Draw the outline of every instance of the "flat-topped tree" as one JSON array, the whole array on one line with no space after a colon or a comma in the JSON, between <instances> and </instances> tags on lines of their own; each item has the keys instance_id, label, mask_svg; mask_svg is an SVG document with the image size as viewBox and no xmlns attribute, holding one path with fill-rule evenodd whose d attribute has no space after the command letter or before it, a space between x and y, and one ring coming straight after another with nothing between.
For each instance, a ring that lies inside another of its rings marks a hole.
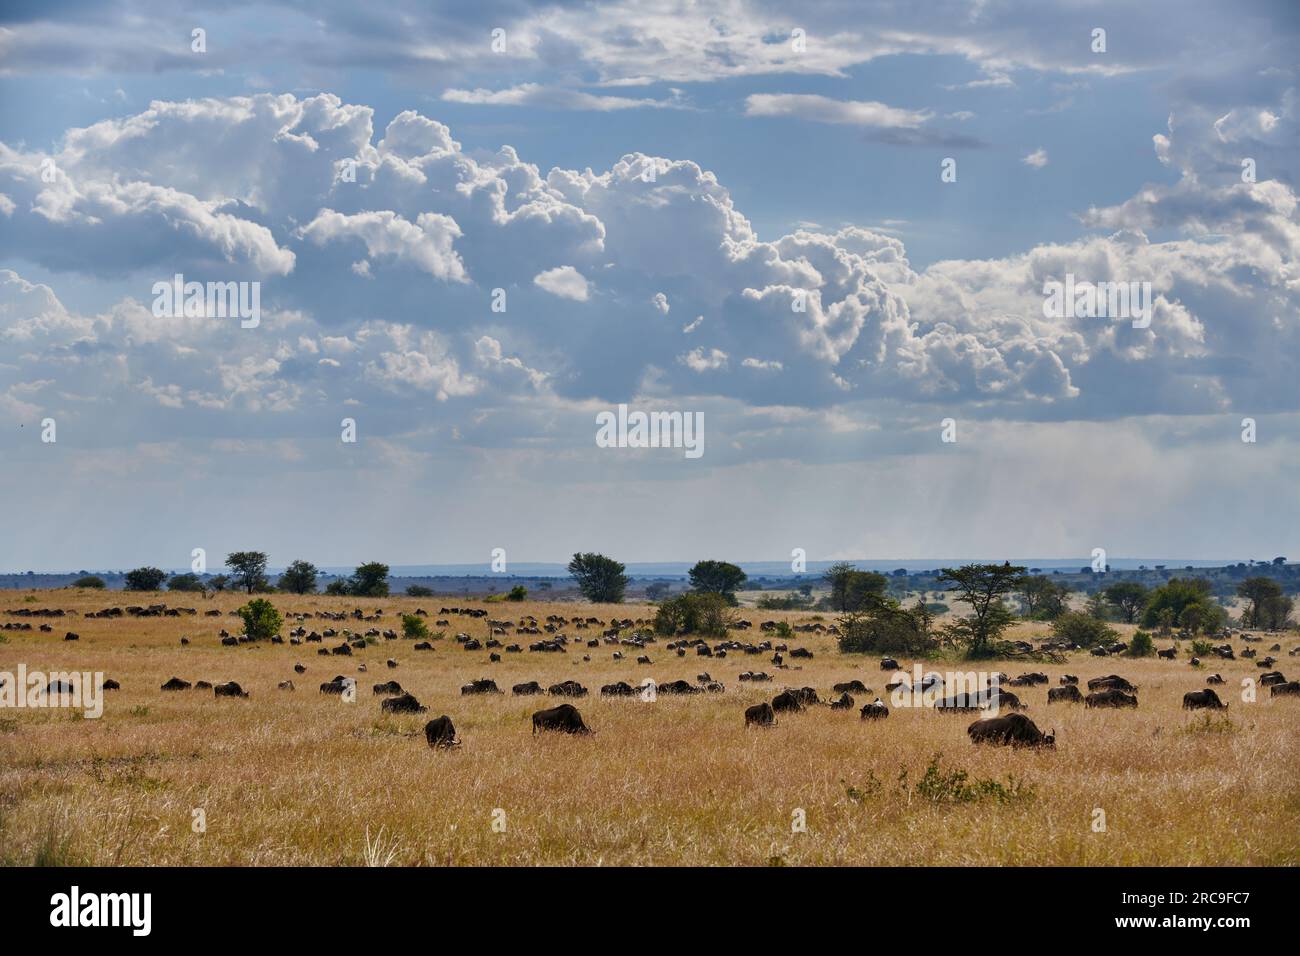
<instances>
[{"instance_id":1,"label":"flat-topped tree","mask_svg":"<svg viewBox=\"0 0 1300 956\"><path fill-rule=\"evenodd\" d=\"M229 553L224 564L231 570L231 581L233 586L244 589L249 594L266 589L268 585L266 570L268 557L266 553L253 551Z\"/></svg>"},{"instance_id":2,"label":"flat-topped tree","mask_svg":"<svg viewBox=\"0 0 1300 956\"><path fill-rule=\"evenodd\" d=\"M949 635L966 644L969 657L986 656L990 651L992 643L1014 619L1003 603L1003 597L1022 589L1026 567L1010 565L1009 561L1002 564L970 564L955 568L942 568L938 580L952 584L948 590L956 594L955 600L968 604L972 613L948 627Z\"/></svg>"}]
</instances>

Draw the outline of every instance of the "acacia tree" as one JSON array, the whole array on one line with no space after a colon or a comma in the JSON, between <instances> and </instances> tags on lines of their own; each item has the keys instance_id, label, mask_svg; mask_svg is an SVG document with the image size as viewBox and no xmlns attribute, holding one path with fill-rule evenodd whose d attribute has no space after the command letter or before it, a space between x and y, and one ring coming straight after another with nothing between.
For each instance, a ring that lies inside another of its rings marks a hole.
<instances>
[{"instance_id":1,"label":"acacia tree","mask_svg":"<svg viewBox=\"0 0 1300 956\"><path fill-rule=\"evenodd\" d=\"M146 566L129 571L125 576L124 583L125 590L134 591L156 591L160 589L167 575L163 570L154 567Z\"/></svg>"},{"instance_id":2,"label":"acacia tree","mask_svg":"<svg viewBox=\"0 0 1300 956\"><path fill-rule=\"evenodd\" d=\"M1026 617L1041 620L1052 620L1060 616L1066 609L1066 598L1070 591L1065 585L1056 583L1045 575L1033 575L1024 577L1020 589Z\"/></svg>"},{"instance_id":3,"label":"acacia tree","mask_svg":"<svg viewBox=\"0 0 1300 956\"><path fill-rule=\"evenodd\" d=\"M730 605L736 605L735 591L742 587L747 579L745 572L738 566L728 562L712 560L704 560L696 563L687 573L693 590L702 593L712 593L722 595Z\"/></svg>"},{"instance_id":4,"label":"acacia tree","mask_svg":"<svg viewBox=\"0 0 1300 956\"><path fill-rule=\"evenodd\" d=\"M1150 591L1137 581L1121 581L1106 587L1102 593L1105 600L1117 609L1125 623L1134 623L1149 599Z\"/></svg>"},{"instance_id":5,"label":"acacia tree","mask_svg":"<svg viewBox=\"0 0 1300 956\"><path fill-rule=\"evenodd\" d=\"M265 590L269 585L265 574L268 558L266 553L253 551L229 553L224 564L232 571L231 579L234 586L245 589L249 595L258 590Z\"/></svg>"},{"instance_id":6,"label":"acacia tree","mask_svg":"<svg viewBox=\"0 0 1300 956\"><path fill-rule=\"evenodd\" d=\"M1003 603L1004 597L1020 589L1026 568L1005 563L1001 565L993 564L970 564L957 568L942 568L938 581L951 583L949 590L957 594L955 600L968 604L972 613L949 626L949 633L956 639L966 644L970 657L987 656L992 643L1014 619Z\"/></svg>"},{"instance_id":7,"label":"acacia tree","mask_svg":"<svg viewBox=\"0 0 1300 956\"><path fill-rule=\"evenodd\" d=\"M566 570L574 577L582 594L592 603L622 603L629 579L624 573L625 565L603 555L595 553L575 553Z\"/></svg>"},{"instance_id":8,"label":"acacia tree","mask_svg":"<svg viewBox=\"0 0 1300 956\"><path fill-rule=\"evenodd\" d=\"M1282 589L1278 582L1268 577L1259 576L1248 578L1240 583L1237 588L1237 595L1249 602L1242 615L1242 622L1247 627L1261 627L1263 623L1262 611L1269 602L1282 596Z\"/></svg>"},{"instance_id":9,"label":"acacia tree","mask_svg":"<svg viewBox=\"0 0 1300 956\"><path fill-rule=\"evenodd\" d=\"M858 570L851 563L841 562L831 566L822 574L830 589L830 604L832 609L842 612L877 608L888 585L888 579L880 573Z\"/></svg>"},{"instance_id":10,"label":"acacia tree","mask_svg":"<svg viewBox=\"0 0 1300 956\"><path fill-rule=\"evenodd\" d=\"M279 589L296 594L307 594L316 592L318 570L314 564L303 560L295 560L288 567L279 580Z\"/></svg>"},{"instance_id":11,"label":"acacia tree","mask_svg":"<svg viewBox=\"0 0 1300 956\"><path fill-rule=\"evenodd\" d=\"M389 595L389 585L387 580L389 573L389 566L380 562L370 562L357 567L347 586L347 593L354 596L385 597Z\"/></svg>"}]
</instances>

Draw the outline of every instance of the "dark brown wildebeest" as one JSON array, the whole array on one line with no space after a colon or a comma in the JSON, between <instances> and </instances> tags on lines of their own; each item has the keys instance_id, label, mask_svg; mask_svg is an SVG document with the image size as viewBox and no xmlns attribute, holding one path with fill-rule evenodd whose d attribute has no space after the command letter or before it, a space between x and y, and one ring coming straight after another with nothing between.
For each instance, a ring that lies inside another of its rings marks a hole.
<instances>
[{"instance_id":1,"label":"dark brown wildebeest","mask_svg":"<svg viewBox=\"0 0 1300 956\"><path fill-rule=\"evenodd\" d=\"M1065 674L1060 677L1059 682L1062 685L1078 685L1078 676Z\"/></svg>"},{"instance_id":2,"label":"dark brown wildebeest","mask_svg":"<svg viewBox=\"0 0 1300 956\"><path fill-rule=\"evenodd\" d=\"M461 687L461 695L467 695L497 693L501 693L494 681L490 679L482 678L471 682Z\"/></svg>"},{"instance_id":3,"label":"dark brown wildebeest","mask_svg":"<svg viewBox=\"0 0 1300 956\"><path fill-rule=\"evenodd\" d=\"M1225 683L1225 680L1217 673L1207 678L1207 683L1214 685L1221 685Z\"/></svg>"},{"instance_id":4,"label":"dark brown wildebeest","mask_svg":"<svg viewBox=\"0 0 1300 956\"><path fill-rule=\"evenodd\" d=\"M214 689L214 696L219 697L227 697L249 699L249 694L243 690L237 682L232 681L221 684L215 685Z\"/></svg>"},{"instance_id":5,"label":"dark brown wildebeest","mask_svg":"<svg viewBox=\"0 0 1300 956\"><path fill-rule=\"evenodd\" d=\"M860 718L863 720L871 720L887 718L889 715L889 711L886 705L877 697L874 701L863 706L860 711Z\"/></svg>"},{"instance_id":6,"label":"dark brown wildebeest","mask_svg":"<svg viewBox=\"0 0 1300 956\"><path fill-rule=\"evenodd\" d=\"M991 708L1018 710L1024 707L1017 695L1000 687L959 693L951 697L937 700L934 705L936 709L955 712L961 712Z\"/></svg>"},{"instance_id":7,"label":"dark brown wildebeest","mask_svg":"<svg viewBox=\"0 0 1300 956\"><path fill-rule=\"evenodd\" d=\"M387 682L374 684L372 690L374 695L392 695L396 696L404 693L404 690L397 681L393 680Z\"/></svg>"},{"instance_id":8,"label":"dark brown wildebeest","mask_svg":"<svg viewBox=\"0 0 1300 956\"><path fill-rule=\"evenodd\" d=\"M1109 690L1117 690L1129 693L1135 692L1137 688L1125 679L1113 674L1102 677L1091 679L1087 682L1087 686L1090 691Z\"/></svg>"},{"instance_id":9,"label":"dark brown wildebeest","mask_svg":"<svg viewBox=\"0 0 1300 956\"><path fill-rule=\"evenodd\" d=\"M73 632L69 631L65 635L64 641L75 641L79 640L79 635Z\"/></svg>"},{"instance_id":10,"label":"dark brown wildebeest","mask_svg":"<svg viewBox=\"0 0 1300 956\"><path fill-rule=\"evenodd\" d=\"M896 671L900 669L899 664L894 659L886 657L881 660L880 667L882 671Z\"/></svg>"},{"instance_id":11,"label":"dark brown wildebeest","mask_svg":"<svg viewBox=\"0 0 1300 956\"><path fill-rule=\"evenodd\" d=\"M839 698L830 703L831 710L844 710L851 709L854 705L854 700L847 692L843 692Z\"/></svg>"},{"instance_id":12,"label":"dark brown wildebeest","mask_svg":"<svg viewBox=\"0 0 1300 956\"><path fill-rule=\"evenodd\" d=\"M1176 659L1177 653L1177 647L1171 647L1167 649L1161 649L1157 651L1158 657L1164 659L1172 660Z\"/></svg>"},{"instance_id":13,"label":"dark brown wildebeest","mask_svg":"<svg viewBox=\"0 0 1300 956\"><path fill-rule=\"evenodd\" d=\"M103 684L103 690L119 690L121 685L118 681L111 679L106 679Z\"/></svg>"},{"instance_id":14,"label":"dark brown wildebeest","mask_svg":"<svg viewBox=\"0 0 1300 956\"><path fill-rule=\"evenodd\" d=\"M1285 676L1279 671L1271 671L1260 676L1260 684L1263 686L1270 686L1287 683Z\"/></svg>"},{"instance_id":15,"label":"dark brown wildebeest","mask_svg":"<svg viewBox=\"0 0 1300 956\"><path fill-rule=\"evenodd\" d=\"M561 696L579 698L586 696L588 693L587 689L575 680L569 679L553 685L548 688L548 694L556 696Z\"/></svg>"},{"instance_id":16,"label":"dark brown wildebeest","mask_svg":"<svg viewBox=\"0 0 1300 956\"><path fill-rule=\"evenodd\" d=\"M1121 690L1112 688L1098 691L1088 694L1084 701L1087 708L1102 707L1109 707L1114 708L1131 707L1135 708L1139 705L1136 696L1125 693Z\"/></svg>"},{"instance_id":17,"label":"dark brown wildebeest","mask_svg":"<svg viewBox=\"0 0 1300 956\"><path fill-rule=\"evenodd\" d=\"M381 711L389 713L421 713L426 712L428 708L420 704L416 698L409 693L405 693L400 696L386 699L381 704Z\"/></svg>"},{"instance_id":18,"label":"dark brown wildebeest","mask_svg":"<svg viewBox=\"0 0 1300 956\"><path fill-rule=\"evenodd\" d=\"M1182 709L1226 709L1228 705L1224 704L1212 688L1206 688L1202 690L1186 693L1183 698Z\"/></svg>"},{"instance_id":19,"label":"dark brown wildebeest","mask_svg":"<svg viewBox=\"0 0 1300 956\"><path fill-rule=\"evenodd\" d=\"M281 682L277 685L278 689L289 691L295 690L295 686L291 680L286 680Z\"/></svg>"},{"instance_id":20,"label":"dark brown wildebeest","mask_svg":"<svg viewBox=\"0 0 1300 956\"><path fill-rule=\"evenodd\" d=\"M294 672L300 675L306 672L306 667L300 664L294 664Z\"/></svg>"},{"instance_id":21,"label":"dark brown wildebeest","mask_svg":"<svg viewBox=\"0 0 1300 956\"><path fill-rule=\"evenodd\" d=\"M622 681L602 686L600 693L601 696L614 697L632 697L637 695L637 690L629 684Z\"/></svg>"},{"instance_id":22,"label":"dark brown wildebeest","mask_svg":"<svg viewBox=\"0 0 1300 956\"><path fill-rule=\"evenodd\" d=\"M657 685L657 693L670 695L674 694L683 695L691 695L704 692L700 689L684 680L680 679L679 680L667 682Z\"/></svg>"},{"instance_id":23,"label":"dark brown wildebeest","mask_svg":"<svg viewBox=\"0 0 1300 956\"><path fill-rule=\"evenodd\" d=\"M456 737L456 732L450 716L443 715L428 722L425 727L426 738L430 748L449 748L459 746L460 742Z\"/></svg>"},{"instance_id":24,"label":"dark brown wildebeest","mask_svg":"<svg viewBox=\"0 0 1300 956\"><path fill-rule=\"evenodd\" d=\"M1083 697L1077 685L1072 684L1061 687L1048 689L1048 703L1061 702L1078 703L1082 701Z\"/></svg>"},{"instance_id":25,"label":"dark brown wildebeest","mask_svg":"<svg viewBox=\"0 0 1300 956\"><path fill-rule=\"evenodd\" d=\"M776 723L775 713L771 705L765 702L745 708L745 727L755 726L770 727Z\"/></svg>"},{"instance_id":26,"label":"dark brown wildebeest","mask_svg":"<svg viewBox=\"0 0 1300 956\"><path fill-rule=\"evenodd\" d=\"M773 698L771 705L772 709L778 713L786 712L791 713L796 713L800 712L804 709L799 696L789 690L787 690Z\"/></svg>"},{"instance_id":27,"label":"dark brown wildebeest","mask_svg":"<svg viewBox=\"0 0 1300 956\"><path fill-rule=\"evenodd\" d=\"M991 718L986 718L973 722L966 730L974 743L993 743L1014 746L1055 748L1055 732L1043 734L1028 717L1022 714L1014 713Z\"/></svg>"},{"instance_id":28,"label":"dark brown wildebeest","mask_svg":"<svg viewBox=\"0 0 1300 956\"><path fill-rule=\"evenodd\" d=\"M394 669L398 667L398 662L394 659L388 659L386 663L389 669Z\"/></svg>"},{"instance_id":29,"label":"dark brown wildebeest","mask_svg":"<svg viewBox=\"0 0 1300 956\"><path fill-rule=\"evenodd\" d=\"M833 685L833 691L837 693L871 693L870 688L866 687L861 680L854 679L846 682L837 683Z\"/></svg>"},{"instance_id":30,"label":"dark brown wildebeest","mask_svg":"<svg viewBox=\"0 0 1300 956\"><path fill-rule=\"evenodd\" d=\"M161 691L178 691L190 689L192 685L188 682L174 676L161 686Z\"/></svg>"},{"instance_id":31,"label":"dark brown wildebeest","mask_svg":"<svg viewBox=\"0 0 1300 956\"><path fill-rule=\"evenodd\" d=\"M583 722L580 712L573 705L565 703L555 707L538 711L532 715L532 726L534 735L540 731L551 731L572 734L584 734L593 733Z\"/></svg>"},{"instance_id":32,"label":"dark brown wildebeest","mask_svg":"<svg viewBox=\"0 0 1300 956\"><path fill-rule=\"evenodd\" d=\"M528 696L541 694L545 692L543 687L536 681L529 682L513 685L512 690L512 694L518 696Z\"/></svg>"},{"instance_id":33,"label":"dark brown wildebeest","mask_svg":"<svg viewBox=\"0 0 1300 956\"><path fill-rule=\"evenodd\" d=\"M194 688L196 690L202 690L213 689L213 685L209 682L204 680L200 680L195 683Z\"/></svg>"},{"instance_id":34,"label":"dark brown wildebeest","mask_svg":"<svg viewBox=\"0 0 1300 956\"><path fill-rule=\"evenodd\" d=\"M798 700L800 704L806 707L815 705L821 702L815 689L811 687L804 687L802 688L788 689Z\"/></svg>"},{"instance_id":35,"label":"dark brown wildebeest","mask_svg":"<svg viewBox=\"0 0 1300 956\"><path fill-rule=\"evenodd\" d=\"M1273 685L1270 689L1270 695L1274 697L1279 696L1300 696L1300 681L1291 681L1284 684L1279 684Z\"/></svg>"}]
</instances>

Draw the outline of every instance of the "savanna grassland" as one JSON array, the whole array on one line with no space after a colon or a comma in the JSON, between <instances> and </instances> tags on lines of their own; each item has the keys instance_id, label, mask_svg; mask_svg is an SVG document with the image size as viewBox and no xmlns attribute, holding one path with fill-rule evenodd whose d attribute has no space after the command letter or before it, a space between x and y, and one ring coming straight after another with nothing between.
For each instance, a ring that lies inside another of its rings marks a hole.
<instances>
[{"instance_id":1,"label":"savanna grassland","mask_svg":"<svg viewBox=\"0 0 1300 956\"><path fill-rule=\"evenodd\" d=\"M240 595L133 594L65 590L0 593L0 621L19 608L61 608L78 613L52 622L55 631L0 632L0 670L96 670L120 682L97 721L68 710L0 710L0 863L117 865L816 864L1278 865L1300 862L1300 698L1241 700L1240 680L1261 673L1252 660L1210 660L1196 671L1185 642L1177 661L1073 656L1065 665L1003 660L982 668L1089 678L1117 672L1139 686L1137 711L1087 711L1082 705L1046 704L1046 687L1015 688L1039 726L1058 735L1054 752L973 746L965 731L973 716L895 707L887 721L862 722L856 712L817 707L766 730L744 729L742 711L787 686L812 686L827 700L833 683L858 678L887 700L879 658L839 654L831 636L796 634L788 643L816 655L778 671L765 654L678 658L660 641L647 649L653 665L611 659L615 647L571 644L568 653L507 653L499 664L456 643L456 632L487 638L487 618L453 617L433 651L414 652L412 640L382 640L349 658L316 654L339 643L219 645L218 629L239 630ZM548 615L651 618L647 605L482 604L462 599L272 597L281 613L383 608L380 623L308 621L307 629L400 629L399 613L425 607L431 629L443 605L485 607L495 619ZM576 702L594 736L531 735L530 715L556 698L509 696L510 685L535 679L545 686L572 677L593 695ZM600 684L694 679L705 670L726 686L725 694L601 700ZM384 716L370 684L395 679L430 709L425 715ZM200 616L85 619L104 606L161 603L199 608ZM1222 673L1227 717L1182 711L1182 695ZM162 693L159 686L172 677L242 684L251 699L217 699L209 689ZM453 751L431 751L421 728L440 713L452 716L463 744ZM759 620L808 623L812 614L743 610L756 626L736 639L759 642ZM359 678L355 704L317 692L336 673ZM506 694L462 697L460 685L486 675ZM1293 633L1281 638L1278 669L1300 671ZM743 670L766 670L776 678L766 685L738 681ZM1021 624L1015 637L1043 636L1046 626ZM600 637L600 629L565 630L571 639ZM527 644L541 637L510 633L504 641ZM206 832L191 827L197 809L205 816ZM943 671L965 665L929 662L926 668Z\"/></svg>"}]
</instances>

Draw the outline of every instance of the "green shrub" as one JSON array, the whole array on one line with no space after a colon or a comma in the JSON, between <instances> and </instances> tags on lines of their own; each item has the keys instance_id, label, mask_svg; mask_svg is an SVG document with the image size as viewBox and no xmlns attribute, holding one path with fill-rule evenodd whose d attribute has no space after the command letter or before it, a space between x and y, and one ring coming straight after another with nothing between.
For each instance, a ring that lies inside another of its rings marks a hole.
<instances>
[{"instance_id":1,"label":"green shrub","mask_svg":"<svg viewBox=\"0 0 1300 956\"><path fill-rule=\"evenodd\" d=\"M1213 645L1211 641L1203 639L1194 639L1191 644L1191 651L1193 656L1198 657L1205 657L1210 655L1213 651Z\"/></svg>"},{"instance_id":2,"label":"green shrub","mask_svg":"<svg viewBox=\"0 0 1300 956\"><path fill-rule=\"evenodd\" d=\"M1085 613L1071 611L1063 614L1052 622L1052 633L1055 638L1086 647L1112 641L1118 638L1118 632L1106 623Z\"/></svg>"},{"instance_id":3,"label":"green shrub","mask_svg":"<svg viewBox=\"0 0 1300 956\"><path fill-rule=\"evenodd\" d=\"M426 586L420 585L410 585L405 590L406 595L412 597L431 597L435 594L432 589Z\"/></svg>"},{"instance_id":4,"label":"green shrub","mask_svg":"<svg viewBox=\"0 0 1300 956\"><path fill-rule=\"evenodd\" d=\"M108 586L101 577L94 575L87 575L76 580L70 586L75 588L104 589Z\"/></svg>"},{"instance_id":5,"label":"green shrub","mask_svg":"<svg viewBox=\"0 0 1300 956\"><path fill-rule=\"evenodd\" d=\"M696 633L722 637L732 616L725 596L713 593L688 593L663 602L657 611L654 626L657 633L666 636Z\"/></svg>"},{"instance_id":6,"label":"green shrub","mask_svg":"<svg viewBox=\"0 0 1300 956\"><path fill-rule=\"evenodd\" d=\"M254 640L268 639L277 635L283 623L282 617L269 600L259 598L252 600L236 611L244 622L245 635Z\"/></svg>"},{"instance_id":7,"label":"green shrub","mask_svg":"<svg viewBox=\"0 0 1300 956\"><path fill-rule=\"evenodd\" d=\"M506 600L514 602L522 602L526 600L528 592L526 587L522 585L515 585L506 596Z\"/></svg>"},{"instance_id":8,"label":"green shrub","mask_svg":"<svg viewBox=\"0 0 1300 956\"><path fill-rule=\"evenodd\" d=\"M403 614L401 618L403 637L410 639L428 639L430 635L426 623L420 615L412 614Z\"/></svg>"},{"instance_id":9,"label":"green shrub","mask_svg":"<svg viewBox=\"0 0 1300 956\"><path fill-rule=\"evenodd\" d=\"M1137 630L1129 642L1127 654L1132 657L1148 657L1155 653L1154 641L1148 632Z\"/></svg>"}]
</instances>

